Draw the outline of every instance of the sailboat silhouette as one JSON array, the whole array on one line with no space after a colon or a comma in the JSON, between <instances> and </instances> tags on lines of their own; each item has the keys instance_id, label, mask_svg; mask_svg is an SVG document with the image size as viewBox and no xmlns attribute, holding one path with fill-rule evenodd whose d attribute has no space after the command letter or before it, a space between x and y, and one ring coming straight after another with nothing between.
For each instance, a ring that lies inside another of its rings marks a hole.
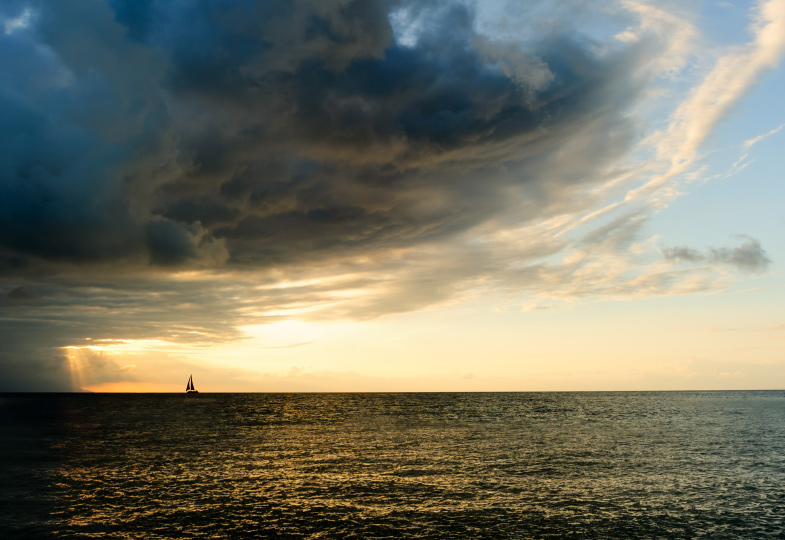
<instances>
[{"instance_id":1,"label":"sailboat silhouette","mask_svg":"<svg viewBox=\"0 0 785 540\"><path fill-rule=\"evenodd\" d=\"M189 378L187 385L186 392L187 394L198 393L199 393L194 387L192 376L192 375Z\"/></svg>"}]
</instances>

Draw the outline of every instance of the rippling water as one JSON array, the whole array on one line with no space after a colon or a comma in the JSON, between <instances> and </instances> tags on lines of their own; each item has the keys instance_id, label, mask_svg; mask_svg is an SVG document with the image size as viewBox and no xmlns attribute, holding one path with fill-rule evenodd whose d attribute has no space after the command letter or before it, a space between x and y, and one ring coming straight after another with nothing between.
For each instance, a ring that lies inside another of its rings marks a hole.
<instances>
[{"instance_id":1,"label":"rippling water","mask_svg":"<svg viewBox=\"0 0 785 540\"><path fill-rule=\"evenodd\" d=\"M764 392L368 394L0 395L0 535L4 538L116 537L145 538L495 538L785 538L785 392Z\"/></svg>"}]
</instances>

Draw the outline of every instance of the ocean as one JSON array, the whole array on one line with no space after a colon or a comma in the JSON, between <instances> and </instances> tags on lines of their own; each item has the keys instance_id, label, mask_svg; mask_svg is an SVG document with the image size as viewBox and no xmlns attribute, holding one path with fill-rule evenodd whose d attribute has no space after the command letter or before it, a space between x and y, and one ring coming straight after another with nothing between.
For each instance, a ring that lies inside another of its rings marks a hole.
<instances>
[{"instance_id":1,"label":"ocean","mask_svg":"<svg viewBox=\"0 0 785 540\"><path fill-rule=\"evenodd\" d=\"M299 539L354 538L566 539L571 538L755 539L785 538L785 391L720 391L712 392L224 394L0 394L0 538L268 538Z\"/></svg>"}]
</instances>

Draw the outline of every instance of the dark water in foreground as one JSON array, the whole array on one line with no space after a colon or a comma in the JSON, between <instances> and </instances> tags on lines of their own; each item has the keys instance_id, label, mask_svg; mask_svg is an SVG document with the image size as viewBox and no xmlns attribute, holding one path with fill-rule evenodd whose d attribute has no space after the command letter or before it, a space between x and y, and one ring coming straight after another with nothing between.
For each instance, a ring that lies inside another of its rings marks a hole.
<instances>
[{"instance_id":1,"label":"dark water in foreground","mask_svg":"<svg viewBox=\"0 0 785 540\"><path fill-rule=\"evenodd\" d=\"M415 394L252 394L142 395L0 395L0 535L4 538L100 537L159 538L614 538L785 538L785 391L755 392Z\"/></svg>"}]
</instances>

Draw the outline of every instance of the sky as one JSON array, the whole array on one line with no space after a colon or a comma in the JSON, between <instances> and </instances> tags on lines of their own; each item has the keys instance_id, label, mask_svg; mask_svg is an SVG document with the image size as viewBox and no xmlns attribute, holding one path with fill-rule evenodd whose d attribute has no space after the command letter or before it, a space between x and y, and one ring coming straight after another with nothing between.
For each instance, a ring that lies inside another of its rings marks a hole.
<instances>
[{"instance_id":1,"label":"sky","mask_svg":"<svg viewBox=\"0 0 785 540\"><path fill-rule=\"evenodd\" d=\"M785 388L785 188L781 163L785 139L785 1L456 1L290 0L280 1L64 0L56 2L8 0L0 4L0 330L0 391L182 392L190 374L201 392L364 391L531 391L733 389Z\"/></svg>"}]
</instances>

